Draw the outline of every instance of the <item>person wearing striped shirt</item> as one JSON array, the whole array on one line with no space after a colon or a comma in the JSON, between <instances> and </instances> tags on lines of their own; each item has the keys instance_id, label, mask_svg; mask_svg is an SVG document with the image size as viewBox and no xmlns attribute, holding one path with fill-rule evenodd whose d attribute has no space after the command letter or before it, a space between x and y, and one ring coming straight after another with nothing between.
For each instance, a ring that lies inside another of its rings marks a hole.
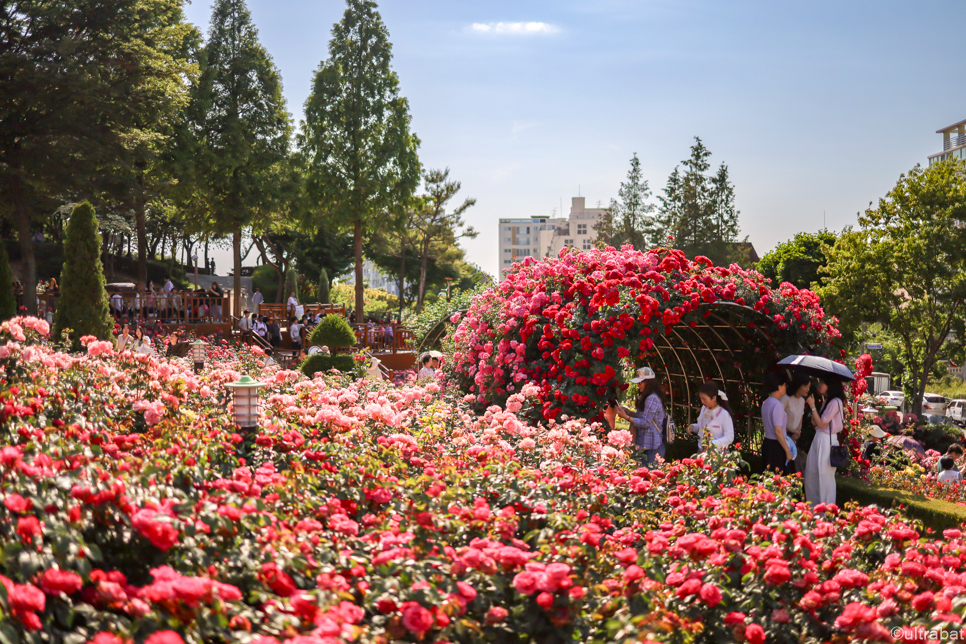
<instances>
[{"instance_id":1,"label":"person wearing striped shirt","mask_svg":"<svg viewBox=\"0 0 966 644\"><path fill-rule=\"evenodd\" d=\"M639 460L643 466L652 466L658 456L664 457L666 453L666 446L664 438L666 396L653 370L649 367L643 367L637 370L637 376L629 381L638 385L637 411L633 412L622 406L618 406L617 415L631 423Z\"/></svg>"}]
</instances>

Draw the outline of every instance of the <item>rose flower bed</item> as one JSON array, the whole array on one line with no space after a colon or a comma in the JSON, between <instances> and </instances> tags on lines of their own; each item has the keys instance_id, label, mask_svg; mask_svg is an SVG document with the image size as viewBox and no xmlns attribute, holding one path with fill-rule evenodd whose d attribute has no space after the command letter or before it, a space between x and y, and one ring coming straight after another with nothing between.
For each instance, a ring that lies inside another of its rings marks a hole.
<instances>
[{"instance_id":1,"label":"rose flower bed","mask_svg":"<svg viewBox=\"0 0 966 644\"><path fill-rule=\"evenodd\" d=\"M0 613L0 639L11 642L188 643L482 642L739 641L758 643L868 639L890 641L892 628L910 638L916 626L960 628L966 594L966 543L960 530L924 536L900 515L871 508L810 507L797 501L798 483L783 479L745 480L731 455L672 463L659 470L634 469L624 451L631 437L573 420L530 425L522 419L530 405L540 405L537 386L523 386L501 406L474 415L469 404L432 386L394 386L259 368L256 355L222 346L209 348L208 369L196 376L185 362L114 352L108 343L85 340L86 354L66 354L42 339L48 328L41 320L17 319L0 326L0 404L6 445L0 449ZM231 424L224 386L242 373L257 375L268 384L256 445L240 459L244 439Z\"/></svg>"}]
</instances>

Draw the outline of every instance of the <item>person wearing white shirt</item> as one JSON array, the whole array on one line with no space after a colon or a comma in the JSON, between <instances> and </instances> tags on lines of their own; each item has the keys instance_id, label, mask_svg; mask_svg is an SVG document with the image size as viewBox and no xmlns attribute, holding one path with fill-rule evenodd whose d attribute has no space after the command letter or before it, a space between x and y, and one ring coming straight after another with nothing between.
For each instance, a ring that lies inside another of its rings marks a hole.
<instances>
[{"instance_id":1,"label":"person wearing white shirt","mask_svg":"<svg viewBox=\"0 0 966 644\"><path fill-rule=\"evenodd\" d=\"M787 395L781 398L781 402L787 416L787 434L792 440L797 442L801 436L805 411L806 401L811 385L810 379L805 374L794 374L787 389ZM806 462L806 456L804 450L797 450L798 453L794 462L795 471L804 473Z\"/></svg>"},{"instance_id":2,"label":"person wearing white shirt","mask_svg":"<svg viewBox=\"0 0 966 644\"><path fill-rule=\"evenodd\" d=\"M426 354L421 361L422 366L417 375L417 381L430 380L435 378L435 371L431 366L432 357L428 354Z\"/></svg>"},{"instance_id":3,"label":"person wearing white shirt","mask_svg":"<svg viewBox=\"0 0 966 644\"><path fill-rule=\"evenodd\" d=\"M261 293L259 288L256 288L252 298L253 311L253 315L258 315L259 313L261 303L264 302L264 297Z\"/></svg>"},{"instance_id":4,"label":"person wearing white shirt","mask_svg":"<svg viewBox=\"0 0 966 644\"><path fill-rule=\"evenodd\" d=\"M163 289L165 293L169 293L174 290L174 286L172 281L170 277L167 277Z\"/></svg>"},{"instance_id":5,"label":"person wearing white shirt","mask_svg":"<svg viewBox=\"0 0 966 644\"><path fill-rule=\"evenodd\" d=\"M117 315L121 314L123 307L123 301L121 296L119 293L115 293L110 297L111 307L115 311Z\"/></svg>"},{"instance_id":6,"label":"person wearing white shirt","mask_svg":"<svg viewBox=\"0 0 966 644\"><path fill-rule=\"evenodd\" d=\"M712 445L718 449L726 449L734 440L734 428L733 421L726 395L712 382L706 382L699 389L699 396L702 403L702 407L696 424L691 425L689 431L698 435L702 451L707 451Z\"/></svg>"},{"instance_id":7,"label":"person wearing white shirt","mask_svg":"<svg viewBox=\"0 0 966 644\"><path fill-rule=\"evenodd\" d=\"M940 459L940 466L942 470L937 477L938 481L947 485L952 485L962 480L962 476L958 469L956 469L956 463L954 459L947 456L945 456Z\"/></svg>"},{"instance_id":8,"label":"person wearing white shirt","mask_svg":"<svg viewBox=\"0 0 966 644\"><path fill-rule=\"evenodd\" d=\"M293 344L293 348L297 350L301 349L302 341L301 335L302 325L297 318L292 318L290 323L289 330L290 336Z\"/></svg>"},{"instance_id":9,"label":"person wearing white shirt","mask_svg":"<svg viewBox=\"0 0 966 644\"><path fill-rule=\"evenodd\" d=\"M253 326L252 320L250 316L250 312L248 310L244 310L242 318L238 321L238 327L241 332L245 340L252 330Z\"/></svg>"},{"instance_id":10,"label":"person wearing white shirt","mask_svg":"<svg viewBox=\"0 0 966 644\"><path fill-rule=\"evenodd\" d=\"M288 311L288 315L290 318L295 317L296 313L295 309L298 305L298 302L294 292L291 292L289 297L287 301Z\"/></svg>"}]
</instances>

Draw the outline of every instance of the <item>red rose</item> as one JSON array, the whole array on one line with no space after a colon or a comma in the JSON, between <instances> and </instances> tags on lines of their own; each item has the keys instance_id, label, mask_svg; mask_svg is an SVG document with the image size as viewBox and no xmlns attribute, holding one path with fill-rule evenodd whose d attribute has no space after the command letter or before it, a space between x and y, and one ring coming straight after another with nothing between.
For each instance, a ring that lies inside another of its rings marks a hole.
<instances>
[{"instance_id":1,"label":"red rose","mask_svg":"<svg viewBox=\"0 0 966 644\"><path fill-rule=\"evenodd\" d=\"M505 620L508 615L507 609L497 606L492 606L487 612L485 617L486 623L491 625L501 623Z\"/></svg>"},{"instance_id":2,"label":"red rose","mask_svg":"<svg viewBox=\"0 0 966 644\"><path fill-rule=\"evenodd\" d=\"M791 576L789 569L785 566L779 565L774 565L767 568L764 578L767 583L773 585L780 585L790 580Z\"/></svg>"},{"instance_id":3,"label":"red rose","mask_svg":"<svg viewBox=\"0 0 966 644\"><path fill-rule=\"evenodd\" d=\"M402 619L404 627L421 638L436 624L436 620L431 612L417 603L416 605L411 605L404 610Z\"/></svg>"},{"instance_id":4,"label":"red rose","mask_svg":"<svg viewBox=\"0 0 966 644\"><path fill-rule=\"evenodd\" d=\"M70 595L80 590L83 586L83 582L80 576L72 572L54 568L45 571L40 577L39 584L42 590L47 594L56 594L60 592Z\"/></svg>"},{"instance_id":5,"label":"red rose","mask_svg":"<svg viewBox=\"0 0 966 644\"><path fill-rule=\"evenodd\" d=\"M912 605L914 609L920 612L928 610L933 607L934 595L932 592L927 591L915 596L912 600Z\"/></svg>"},{"instance_id":6,"label":"red rose","mask_svg":"<svg viewBox=\"0 0 966 644\"><path fill-rule=\"evenodd\" d=\"M9 511L20 514L30 511L32 508L32 502L29 500L18 494L9 494L4 500L4 505Z\"/></svg>"},{"instance_id":7,"label":"red rose","mask_svg":"<svg viewBox=\"0 0 966 644\"><path fill-rule=\"evenodd\" d=\"M184 644L184 642L180 635L174 631L170 630L166 630L157 632L147 637L144 644Z\"/></svg>"},{"instance_id":8,"label":"red rose","mask_svg":"<svg viewBox=\"0 0 966 644\"><path fill-rule=\"evenodd\" d=\"M23 516L25 517L20 517L18 521L17 532L24 541L31 541L34 536L42 535L42 528L41 524L37 518L33 516Z\"/></svg>"},{"instance_id":9,"label":"red rose","mask_svg":"<svg viewBox=\"0 0 966 644\"><path fill-rule=\"evenodd\" d=\"M712 608L722 601L722 594L720 590L716 585L709 583L705 583L701 588L699 593L702 600Z\"/></svg>"},{"instance_id":10,"label":"red rose","mask_svg":"<svg viewBox=\"0 0 966 644\"><path fill-rule=\"evenodd\" d=\"M750 644L763 644L765 641L765 634L763 628L757 624L751 624L746 627L745 632L745 637Z\"/></svg>"},{"instance_id":11,"label":"red rose","mask_svg":"<svg viewBox=\"0 0 966 644\"><path fill-rule=\"evenodd\" d=\"M746 618L746 614L739 612L732 612L725 615L724 622L726 626L733 626L744 622Z\"/></svg>"}]
</instances>

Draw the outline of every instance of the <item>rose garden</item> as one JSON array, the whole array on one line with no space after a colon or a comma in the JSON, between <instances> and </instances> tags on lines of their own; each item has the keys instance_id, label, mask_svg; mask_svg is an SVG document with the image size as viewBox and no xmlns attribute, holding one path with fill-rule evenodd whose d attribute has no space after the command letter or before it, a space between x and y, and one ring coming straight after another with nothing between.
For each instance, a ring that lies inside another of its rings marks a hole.
<instances>
[{"instance_id":1,"label":"rose garden","mask_svg":"<svg viewBox=\"0 0 966 644\"><path fill-rule=\"evenodd\" d=\"M690 642L914 641L929 632L959 633L966 604L966 539L955 521L924 521L886 503L810 505L802 498L800 477L757 474L751 465L760 430L750 422L753 373L790 348L829 355L838 333L814 294L789 287L773 288L754 272L722 267L672 251L640 252L629 249L563 253L559 259L520 263L504 283L485 292L450 323L453 358L437 382L392 384L333 371L307 376L264 363L260 348L211 339L199 373L184 359L115 351L112 343L85 336L74 353L38 318L16 317L0 326L0 407L5 445L0 452L2 567L0 639L5 642L187 643L482 642ZM734 394L738 432L735 448L695 455L682 435L679 455L648 470L631 459L631 434L600 424L599 401L623 395L628 368L666 359L675 416L683 419L694 405L669 356L693 348L692 376L713 368ZM231 387L244 374L262 381L257 428L244 431L234 423ZM695 339L713 332L712 317L748 340L742 351L712 360ZM872 467L856 453L850 472L860 483L903 471ZM946 502L956 506L956 488L943 488ZM856 418L849 431L860 434L869 421Z\"/></svg>"}]
</instances>

